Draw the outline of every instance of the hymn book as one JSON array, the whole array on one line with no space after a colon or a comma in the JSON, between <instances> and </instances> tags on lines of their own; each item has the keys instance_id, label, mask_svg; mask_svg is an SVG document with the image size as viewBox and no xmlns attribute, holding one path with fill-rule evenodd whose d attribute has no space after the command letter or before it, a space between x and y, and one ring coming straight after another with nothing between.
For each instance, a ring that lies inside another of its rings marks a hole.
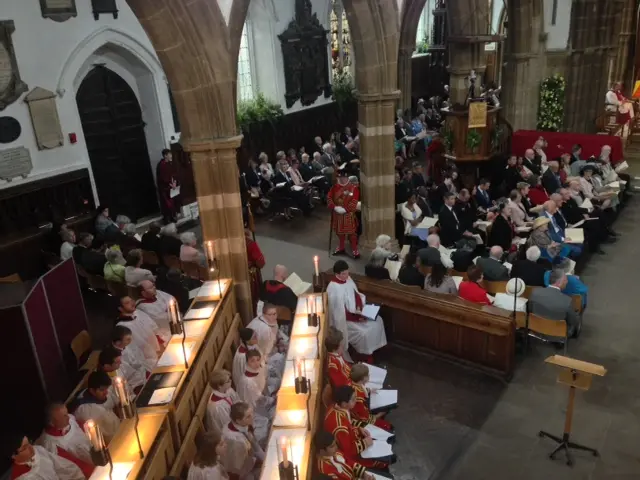
<instances>
[{"instance_id":1,"label":"hymn book","mask_svg":"<svg viewBox=\"0 0 640 480\"><path fill-rule=\"evenodd\" d=\"M438 221L438 217L436 216L434 217L424 217L420 224L416 227L414 228L427 229L435 226Z\"/></svg>"},{"instance_id":2,"label":"hymn book","mask_svg":"<svg viewBox=\"0 0 640 480\"><path fill-rule=\"evenodd\" d=\"M584 230L581 228L567 228L565 231L565 242L572 244L580 244L584 243Z\"/></svg>"},{"instance_id":3,"label":"hymn book","mask_svg":"<svg viewBox=\"0 0 640 480\"><path fill-rule=\"evenodd\" d=\"M385 264L385 268L389 271L389 275L392 281L397 281L402 264L402 262L400 261L395 261L388 259L387 259Z\"/></svg>"},{"instance_id":4,"label":"hymn book","mask_svg":"<svg viewBox=\"0 0 640 480\"><path fill-rule=\"evenodd\" d=\"M383 385L387 375L387 371L385 369L365 363L363 364L368 367L369 371L369 382L378 384Z\"/></svg>"},{"instance_id":5,"label":"hymn book","mask_svg":"<svg viewBox=\"0 0 640 480\"><path fill-rule=\"evenodd\" d=\"M623 162L616 166L614 170L615 170L616 173L619 173L629 168L628 162L624 161Z\"/></svg>"},{"instance_id":6,"label":"hymn book","mask_svg":"<svg viewBox=\"0 0 640 480\"><path fill-rule=\"evenodd\" d=\"M386 431L372 424L370 424L363 428L371 434L371 436L374 440L386 441L395 435Z\"/></svg>"},{"instance_id":7,"label":"hymn book","mask_svg":"<svg viewBox=\"0 0 640 480\"><path fill-rule=\"evenodd\" d=\"M302 281L302 280L295 272L290 274L286 280L283 283L287 286L298 296L308 292L312 285L311 283Z\"/></svg>"},{"instance_id":8,"label":"hymn book","mask_svg":"<svg viewBox=\"0 0 640 480\"><path fill-rule=\"evenodd\" d=\"M364 317L370 320L374 321L377 319L378 313L380 309L380 306L372 304L368 304L363 307L361 315Z\"/></svg>"},{"instance_id":9,"label":"hymn book","mask_svg":"<svg viewBox=\"0 0 640 480\"><path fill-rule=\"evenodd\" d=\"M392 448L390 444L385 441L377 440L373 440L373 445L367 448L363 451L361 453L362 458L381 458L389 456L393 454Z\"/></svg>"},{"instance_id":10,"label":"hymn book","mask_svg":"<svg viewBox=\"0 0 640 480\"><path fill-rule=\"evenodd\" d=\"M370 409L374 410L398 404L398 390L388 390L379 390L370 394Z\"/></svg>"}]
</instances>

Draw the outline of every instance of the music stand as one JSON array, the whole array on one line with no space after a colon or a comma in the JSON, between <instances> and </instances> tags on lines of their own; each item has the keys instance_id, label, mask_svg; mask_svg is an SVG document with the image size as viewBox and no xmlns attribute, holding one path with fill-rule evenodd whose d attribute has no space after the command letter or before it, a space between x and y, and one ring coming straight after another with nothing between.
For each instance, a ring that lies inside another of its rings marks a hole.
<instances>
[{"instance_id":1,"label":"music stand","mask_svg":"<svg viewBox=\"0 0 640 480\"><path fill-rule=\"evenodd\" d=\"M564 430L562 438L551 434L545 431L540 431L538 436L550 438L559 444L556 448L548 457L554 459L557 453L564 449L567 459L567 465L572 466L574 462L570 450L571 449L586 451L592 453L595 457L599 456L599 452L595 449L579 444L570 441L575 395L576 389L589 390L593 376L596 375L602 377L607 373L606 369L602 366L559 355L554 355L547 358L545 362L556 366L560 368L557 382L570 386L568 404L566 412Z\"/></svg>"}]
</instances>

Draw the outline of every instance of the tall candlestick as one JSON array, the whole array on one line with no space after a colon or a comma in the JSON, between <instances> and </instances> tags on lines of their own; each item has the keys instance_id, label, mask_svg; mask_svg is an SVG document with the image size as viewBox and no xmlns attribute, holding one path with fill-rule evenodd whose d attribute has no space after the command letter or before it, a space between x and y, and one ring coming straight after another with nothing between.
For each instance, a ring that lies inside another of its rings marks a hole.
<instances>
[{"instance_id":1,"label":"tall candlestick","mask_svg":"<svg viewBox=\"0 0 640 480\"><path fill-rule=\"evenodd\" d=\"M175 302L172 298L169 303L169 314L170 322L175 324L176 323L177 323L176 313L175 306Z\"/></svg>"},{"instance_id":2,"label":"tall candlestick","mask_svg":"<svg viewBox=\"0 0 640 480\"><path fill-rule=\"evenodd\" d=\"M207 257L210 262L213 262L214 258L213 247L213 242L211 241L207 241L206 243L207 253Z\"/></svg>"},{"instance_id":3,"label":"tall candlestick","mask_svg":"<svg viewBox=\"0 0 640 480\"><path fill-rule=\"evenodd\" d=\"M313 259L315 272L315 276L318 277L319 275L319 258L318 256L314 256Z\"/></svg>"},{"instance_id":4,"label":"tall candlestick","mask_svg":"<svg viewBox=\"0 0 640 480\"><path fill-rule=\"evenodd\" d=\"M113 379L113 383L119 403L123 406L128 406L130 402L129 396L126 391L125 385L125 381L120 377L118 376Z\"/></svg>"},{"instance_id":5,"label":"tall candlestick","mask_svg":"<svg viewBox=\"0 0 640 480\"><path fill-rule=\"evenodd\" d=\"M288 449L289 443L288 438L283 436L279 439L281 453L282 457L282 462L286 468L289 464L288 453Z\"/></svg>"},{"instance_id":6,"label":"tall candlestick","mask_svg":"<svg viewBox=\"0 0 640 480\"><path fill-rule=\"evenodd\" d=\"M95 451L102 451L104 448L104 442L99 428L97 424L92 420L88 420L85 424L85 432L92 446Z\"/></svg>"}]
</instances>

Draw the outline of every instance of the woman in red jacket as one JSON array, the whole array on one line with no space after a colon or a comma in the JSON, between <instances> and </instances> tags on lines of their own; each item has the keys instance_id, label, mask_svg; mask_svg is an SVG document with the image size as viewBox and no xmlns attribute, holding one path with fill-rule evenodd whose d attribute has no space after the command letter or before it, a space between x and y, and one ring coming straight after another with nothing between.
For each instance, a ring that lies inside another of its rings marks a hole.
<instances>
[{"instance_id":1,"label":"woman in red jacket","mask_svg":"<svg viewBox=\"0 0 640 480\"><path fill-rule=\"evenodd\" d=\"M549 196L542 185L540 177L539 176L536 185L530 188L528 196L532 206L542 205L549 200Z\"/></svg>"},{"instance_id":2,"label":"woman in red jacket","mask_svg":"<svg viewBox=\"0 0 640 480\"><path fill-rule=\"evenodd\" d=\"M475 265L469 267L467 272L468 280L460 283L458 294L460 298L474 303L488 305L492 303L487 296L487 292L480 284L483 278L483 273L481 268Z\"/></svg>"}]
</instances>

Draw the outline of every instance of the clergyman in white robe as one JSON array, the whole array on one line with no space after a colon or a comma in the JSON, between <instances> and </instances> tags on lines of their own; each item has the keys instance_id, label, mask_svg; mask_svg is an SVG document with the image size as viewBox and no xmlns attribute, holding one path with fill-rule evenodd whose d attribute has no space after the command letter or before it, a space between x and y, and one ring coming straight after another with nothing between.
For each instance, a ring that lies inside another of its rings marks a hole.
<instances>
[{"instance_id":1,"label":"clergyman in white robe","mask_svg":"<svg viewBox=\"0 0 640 480\"><path fill-rule=\"evenodd\" d=\"M140 299L137 304L137 309L146 313L149 317L155 321L161 331L170 337L170 328L169 305L172 300L177 303L174 297L167 293L157 289L155 299Z\"/></svg>"},{"instance_id":2,"label":"clergyman in white robe","mask_svg":"<svg viewBox=\"0 0 640 480\"><path fill-rule=\"evenodd\" d=\"M245 368L245 373L237 387L238 391L238 395L242 401L248 404L254 411L254 423L255 435L260 445L264 445L269 433L270 424L275 415L276 399L269 395L265 395L266 381L265 376L262 371L264 367L260 369L253 369L248 364Z\"/></svg>"},{"instance_id":3,"label":"clergyman in white robe","mask_svg":"<svg viewBox=\"0 0 640 480\"><path fill-rule=\"evenodd\" d=\"M214 389L207 406L206 421L207 430L210 431L216 429L220 432L230 421L230 412L232 404L239 402L240 400L239 396L233 388L229 388L226 392L221 392Z\"/></svg>"},{"instance_id":4,"label":"clergyman in white robe","mask_svg":"<svg viewBox=\"0 0 640 480\"><path fill-rule=\"evenodd\" d=\"M132 344L138 347L143 353L145 360L145 368L152 371L158 360L158 353L161 349L158 338L166 343L170 337L170 332L166 332L161 330L156 323L148 314L138 308L131 316L121 315L118 319L118 325L127 326L132 332Z\"/></svg>"},{"instance_id":5,"label":"clergyman in white robe","mask_svg":"<svg viewBox=\"0 0 640 480\"><path fill-rule=\"evenodd\" d=\"M119 373L127 382L127 384L132 392L137 388L141 386L146 382L147 376L147 372L151 372L154 368L148 369L146 367L146 360L142 352L137 345L132 343L121 350L114 346L117 349L121 352L121 365L119 369Z\"/></svg>"},{"instance_id":6,"label":"clergyman in white robe","mask_svg":"<svg viewBox=\"0 0 640 480\"><path fill-rule=\"evenodd\" d=\"M108 444L117 431L121 421L113 411L115 404L115 394L110 387L109 395L107 399L103 404L92 400L81 403L73 413L77 420L83 424L91 418L100 428L106 443ZM79 398L85 398L89 393L87 389L80 393Z\"/></svg>"},{"instance_id":7,"label":"clergyman in white robe","mask_svg":"<svg viewBox=\"0 0 640 480\"><path fill-rule=\"evenodd\" d=\"M52 454L57 455L59 448L63 449L74 457L87 463L92 464L91 453L90 455L91 445L89 439L81 428L73 415L69 415L69 425L63 430L56 429L50 425L46 427L36 443L48 450Z\"/></svg>"},{"instance_id":8,"label":"clergyman in white robe","mask_svg":"<svg viewBox=\"0 0 640 480\"><path fill-rule=\"evenodd\" d=\"M360 312L366 304L366 297L358 291L354 281L350 277L345 281L341 281L335 276L330 282L327 288L328 306L331 316L331 325L343 333L343 355L348 362L353 362L347 350L350 343L359 354L370 355L387 344L383 321L379 315L375 320L361 320Z\"/></svg>"},{"instance_id":9,"label":"clergyman in white robe","mask_svg":"<svg viewBox=\"0 0 640 480\"><path fill-rule=\"evenodd\" d=\"M258 480L260 472L259 463L264 461L265 455L264 451L260 446L255 436L249 427L244 426L240 426L231 421L222 431L222 435L226 443L226 451L221 460L227 472L237 475L242 480Z\"/></svg>"},{"instance_id":10,"label":"clergyman in white robe","mask_svg":"<svg viewBox=\"0 0 640 480\"><path fill-rule=\"evenodd\" d=\"M12 478L23 480L85 480L85 476L79 467L72 462L57 455L51 453L41 446L33 445L34 455L28 463L22 464L14 464Z\"/></svg>"},{"instance_id":11,"label":"clergyman in white robe","mask_svg":"<svg viewBox=\"0 0 640 480\"><path fill-rule=\"evenodd\" d=\"M213 466L201 467L191 463L188 473L187 480L224 480L229 478L225 470L221 464L218 464Z\"/></svg>"}]
</instances>

